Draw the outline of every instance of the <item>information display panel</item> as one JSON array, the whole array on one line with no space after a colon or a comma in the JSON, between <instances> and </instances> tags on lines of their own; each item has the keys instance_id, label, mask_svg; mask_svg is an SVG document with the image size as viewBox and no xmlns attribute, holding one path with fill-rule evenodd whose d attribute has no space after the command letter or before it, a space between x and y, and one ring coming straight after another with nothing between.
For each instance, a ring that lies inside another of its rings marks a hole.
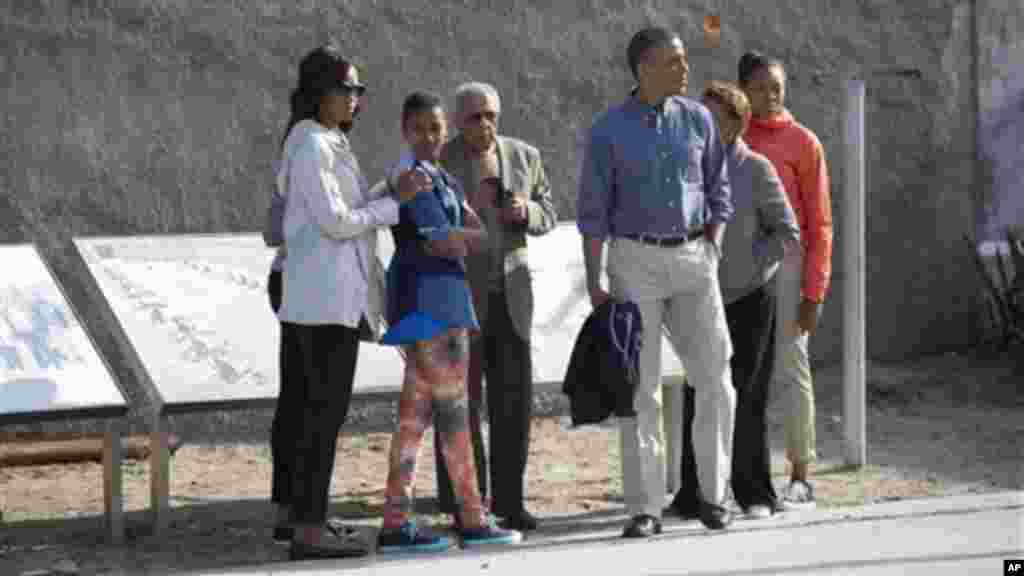
<instances>
[{"instance_id":1,"label":"information display panel","mask_svg":"<svg viewBox=\"0 0 1024 576\"><path fill-rule=\"evenodd\" d=\"M269 305L266 285L274 250L266 247L259 235L180 235L170 236L79 238L74 241L143 363L168 410L201 404L221 405L274 399L278 395L278 360L279 324ZM361 349L355 388L356 393L395 391L400 388L402 363L394 349L364 343Z\"/></svg>"},{"instance_id":2,"label":"information display panel","mask_svg":"<svg viewBox=\"0 0 1024 576\"><path fill-rule=\"evenodd\" d=\"M33 245L0 245L0 259L5 271L0 282L0 421L29 418L33 420L64 417L76 413L86 416L108 416L124 414L127 408L123 395L57 282Z\"/></svg>"}]
</instances>

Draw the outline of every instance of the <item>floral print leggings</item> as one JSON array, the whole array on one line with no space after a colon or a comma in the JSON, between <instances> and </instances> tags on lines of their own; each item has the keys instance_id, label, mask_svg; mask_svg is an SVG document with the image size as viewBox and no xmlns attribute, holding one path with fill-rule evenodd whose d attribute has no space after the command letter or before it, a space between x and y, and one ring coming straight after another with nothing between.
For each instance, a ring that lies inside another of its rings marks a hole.
<instances>
[{"instance_id":1,"label":"floral print leggings","mask_svg":"<svg viewBox=\"0 0 1024 576\"><path fill-rule=\"evenodd\" d=\"M413 491L416 463L424 434L432 420L440 433L441 443L440 448L451 476L462 525L470 529L482 524L486 512L478 489L468 418L467 376L469 360L469 345L468 330L454 327L429 340L420 341L405 347L406 367L399 402L398 428L392 438L389 460L389 470L385 492L383 529L398 528L413 513Z\"/></svg>"}]
</instances>

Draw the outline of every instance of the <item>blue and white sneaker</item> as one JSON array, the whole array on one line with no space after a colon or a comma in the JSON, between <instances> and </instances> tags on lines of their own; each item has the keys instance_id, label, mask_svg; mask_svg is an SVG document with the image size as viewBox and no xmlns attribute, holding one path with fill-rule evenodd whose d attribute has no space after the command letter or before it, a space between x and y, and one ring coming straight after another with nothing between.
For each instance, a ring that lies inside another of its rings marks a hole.
<instances>
[{"instance_id":1,"label":"blue and white sneaker","mask_svg":"<svg viewBox=\"0 0 1024 576\"><path fill-rule=\"evenodd\" d=\"M508 545L517 544L522 541L522 533L516 530L506 529L499 527L497 522L493 516L488 515L486 520L479 528L463 528L460 532L463 547L467 548L483 546L500 545Z\"/></svg>"},{"instance_id":2,"label":"blue and white sneaker","mask_svg":"<svg viewBox=\"0 0 1024 576\"><path fill-rule=\"evenodd\" d=\"M378 552L383 554L396 553L434 553L445 552L453 546L448 537L435 534L428 529L419 528L415 520L407 520L398 529L386 529L381 531L378 536Z\"/></svg>"}]
</instances>

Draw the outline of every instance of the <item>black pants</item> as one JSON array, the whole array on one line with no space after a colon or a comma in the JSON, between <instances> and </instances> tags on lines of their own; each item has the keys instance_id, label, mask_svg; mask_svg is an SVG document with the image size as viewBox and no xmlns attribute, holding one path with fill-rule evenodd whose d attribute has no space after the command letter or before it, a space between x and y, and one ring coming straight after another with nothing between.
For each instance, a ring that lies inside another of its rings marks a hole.
<instances>
[{"instance_id":1,"label":"black pants","mask_svg":"<svg viewBox=\"0 0 1024 576\"><path fill-rule=\"evenodd\" d=\"M278 405L272 432L272 451L274 455L274 494L280 503L290 503L293 521L304 524L317 524L325 521L329 491L334 465L337 437L347 415L352 392L359 346L358 330L340 325L303 325L281 322L286 379L282 382L280 396L285 400Z\"/></svg>"},{"instance_id":2,"label":"black pants","mask_svg":"<svg viewBox=\"0 0 1024 576\"><path fill-rule=\"evenodd\" d=\"M302 389L293 383L303 375L296 372L288 363L289 349L293 344L290 331L285 331L282 324L280 332L279 351L279 392L271 427L270 440L272 463L271 501L279 505L290 506L293 494L292 485L292 477L294 473L294 453L299 441L297 431L301 416L301 399L296 399L296 391ZM280 308L282 293L282 272L272 270L268 279L268 296L272 310L276 314Z\"/></svg>"},{"instance_id":3,"label":"black pants","mask_svg":"<svg viewBox=\"0 0 1024 576\"><path fill-rule=\"evenodd\" d=\"M516 330L509 314L505 292L493 292L489 295L487 323L484 330L486 394L489 430L491 509L498 516L514 515L524 508L524 478L528 455L533 393L531 345Z\"/></svg>"},{"instance_id":4,"label":"black pants","mask_svg":"<svg viewBox=\"0 0 1024 576\"><path fill-rule=\"evenodd\" d=\"M487 495L487 457L484 445L481 426L483 393L482 386L482 378L484 355L484 342L482 338L474 338L471 343L470 360L467 386L469 407L469 421L479 493L485 502ZM435 425L434 430L434 450L436 469L438 504L441 512L454 514L458 511L450 478L441 450L441 433Z\"/></svg>"},{"instance_id":5,"label":"black pants","mask_svg":"<svg viewBox=\"0 0 1024 576\"><path fill-rule=\"evenodd\" d=\"M737 503L744 508L757 504L773 506L777 498L771 480L769 447L766 434L766 414L768 394L774 363L775 293L771 283L726 306L726 315L734 350L730 364L734 387L737 393L732 462L731 485ZM683 422L681 486L674 499L674 505L682 509L692 510L700 497L694 456L692 430L695 397L693 388L687 385L685 389Z\"/></svg>"}]
</instances>

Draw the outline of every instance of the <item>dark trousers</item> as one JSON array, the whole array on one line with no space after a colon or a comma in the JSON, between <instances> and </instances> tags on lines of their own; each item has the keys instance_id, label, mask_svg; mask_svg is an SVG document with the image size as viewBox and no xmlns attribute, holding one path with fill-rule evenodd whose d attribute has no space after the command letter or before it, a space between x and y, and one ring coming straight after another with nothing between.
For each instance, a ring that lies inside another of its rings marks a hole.
<instances>
[{"instance_id":1,"label":"dark trousers","mask_svg":"<svg viewBox=\"0 0 1024 576\"><path fill-rule=\"evenodd\" d=\"M505 292L492 292L489 296L487 321L484 332L486 394L489 430L491 509L498 516L512 516L524 509L524 479L528 455L533 393L531 345L516 330L509 314Z\"/></svg>"},{"instance_id":2,"label":"dark trousers","mask_svg":"<svg viewBox=\"0 0 1024 576\"><path fill-rule=\"evenodd\" d=\"M470 434L474 457L479 493L486 503L487 491L487 457L482 434L481 419L483 392L482 387L484 352L484 342L482 338L474 338L471 343L470 358L467 381ZM458 510L445 460L440 449L442 442L440 430L434 427L434 453L435 457L438 501L439 508L443 513L455 514Z\"/></svg>"},{"instance_id":3,"label":"dark trousers","mask_svg":"<svg viewBox=\"0 0 1024 576\"><path fill-rule=\"evenodd\" d=\"M731 486L737 503L744 508L757 504L773 506L777 498L771 480L769 447L766 434L766 414L768 394L774 363L775 294L771 283L726 306L726 315L734 350L730 365L737 396L732 461ZM674 499L674 505L685 510L693 510L700 497L694 455L692 432L695 396L693 388L685 386L682 443L682 485Z\"/></svg>"},{"instance_id":4,"label":"dark trousers","mask_svg":"<svg viewBox=\"0 0 1024 576\"><path fill-rule=\"evenodd\" d=\"M302 389L293 383L303 375L296 372L288 362L289 348L294 346L291 336L291 330L286 332L282 326L280 331L279 352L279 391L271 427L270 438L272 465L271 501L279 505L290 506L293 494L292 485L292 477L294 473L294 453L299 441L297 432L302 410L301 399L296 397L296 392ZM268 279L268 296L272 310L276 314L280 308L282 293L282 272L272 270Z\"/></svg>"},{"instance_id":5,"label":"dark trousers","mask_svg":"<svg viewBox=\"0 0 1024 576\"><path fill-rule=\"evenodd\" d=\"M293 521L302 524L317 524L326 521L327 505L339 431L346 418L353 388L359 345L358 330L337 324L321 325L302 325L282 322L282 331L293 345L289 347L287 361L295 375L288 384L299 420L293 428L295 442L289 448L294 455L291 485L291 511Z\"/></svg>"},{"instance_id":6,"label":"dark trousers","mask_svg":"<svg viewBox=\"0 0 1024 576\"><path fill-rule=\"evenodd\" d=\"M491 292L488 303L488 318L483 329L483 339L474 341L473 353L479 366L482 355L482 372L487 382L486 393L489 428L490 477L491 510L498 516L514 515L524 508L524 493L523 484L528 454L533 391L532 368L530 344L517 333L510 317L504 292ZM478 376L474 385L472 356L469 389L472 433L477 471L481 494L485 495L486 482L482 471L488 470L480 427L480 381ZM443 511L449 512L455 510L448 473L435 448L437 466L439 504ZM435 431L435 447L439 445Z\"/></svg>"}]
</instances>

